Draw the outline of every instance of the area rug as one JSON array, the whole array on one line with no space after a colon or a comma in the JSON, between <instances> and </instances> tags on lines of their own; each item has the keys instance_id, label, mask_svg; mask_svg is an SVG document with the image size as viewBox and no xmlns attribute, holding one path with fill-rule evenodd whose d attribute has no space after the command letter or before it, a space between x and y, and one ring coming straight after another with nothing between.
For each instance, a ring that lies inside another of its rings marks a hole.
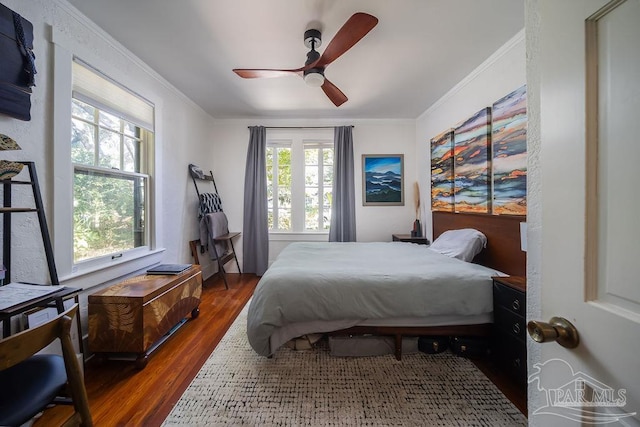
<instances>
[{"instance_id":1,"label":"area rug","mask_svg":"<svg viewBox=\"0 0 640 427\"><path fill-rule=\"evenodd\" d=\"M421 353L405 354L399 362L391 355L371 357L343 358L330 356L328 346L323 340L313 350L299 351L282 348L271 358L260 357L250 348L246 335L246 306L166 419L163 426L421 426L526 426L526 419L512 403L469 360L455 356L448 352L432 355Z\"/></svg>"}]
</instances>

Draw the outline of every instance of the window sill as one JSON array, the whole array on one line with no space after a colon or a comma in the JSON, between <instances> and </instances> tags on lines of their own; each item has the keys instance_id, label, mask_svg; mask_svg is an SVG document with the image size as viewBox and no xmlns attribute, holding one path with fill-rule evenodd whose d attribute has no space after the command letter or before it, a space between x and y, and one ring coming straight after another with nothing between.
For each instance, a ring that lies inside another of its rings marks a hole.
<instances>
[{"instance_id":1,"label":"window sill","mask_svg":"<svg viewBox=\"0 0 640 427\"><path fill-rule=\"evenodd\" d=\"M269 241L328 241L329 232L269 232Z\"/></svg>"},{"instance_id":2,"label":"window sill","mask_svg":"<svg viewBox=\"0 0 640 427\"><path fill-rule=\"evenodd\" d=\"M65 286L80 288L84 290L107 283L131 274L141 272L149 267L162 261L162 255L165 251L164 247L150 251L125 259L121 259L113 262L108 265L103 265L85 269L60 278L60 283Z\"/></svg>"}]
</instances>

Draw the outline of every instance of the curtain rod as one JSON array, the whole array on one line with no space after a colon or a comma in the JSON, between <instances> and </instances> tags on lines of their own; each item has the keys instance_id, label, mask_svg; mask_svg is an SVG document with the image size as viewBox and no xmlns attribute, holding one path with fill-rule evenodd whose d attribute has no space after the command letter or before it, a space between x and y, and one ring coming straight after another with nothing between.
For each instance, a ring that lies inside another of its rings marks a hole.
<instances>
[{"instance_id":1,"label":"curtain rod","mask_svg":"<svg viewBox=\"0 0 640 427\"><path fill-rule=\"evenodd\" d=\"M265 126L266 129L332 129L336 127L337 126ZM349 127L353 128L356 127L352 125ZM253 126L248 126L249 129Z\"/></svg>"}]
</instances>

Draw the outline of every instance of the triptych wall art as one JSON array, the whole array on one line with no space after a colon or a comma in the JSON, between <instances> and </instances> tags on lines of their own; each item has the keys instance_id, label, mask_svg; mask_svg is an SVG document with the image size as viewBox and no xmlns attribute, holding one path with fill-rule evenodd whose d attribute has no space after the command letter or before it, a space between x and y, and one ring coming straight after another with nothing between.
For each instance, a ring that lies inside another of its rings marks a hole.
<instances>
[{"instance_id":1,"label":"triptych wall art","mask_svg":"<svg viewBox=\"0 0 640 427\"><path fill-rule=\"evenodd\" d=\"M492 166L493 174L493 214L505 214L526 215L526 183L527 161L526 129L527 125L526 102L526 87L523 86L494 103L492 110L492 136L493 158Z\"/></svg>"},{"instance_id":2,"label":"triptych wall art","mask_svg":"<svg viewBox=\"0 0 640 427\"><path fill-rule=\"evenodd\" d=\"M526 86L522 86L494 103L492 107L485 107L459 125L431 139L431 206L433 211L467 212L519 215L526 215L526 177L527 167L526 160Z\"/></svg>"},{"instance_id":3,"label":"triptych wall art","mask_svg":"<svg viewBox=\"0 0 640 427\"><path fill-rule=\"evenodd\" d=\"M435 137L431 141L431 192L432 210L437 211L454 211L454 185L453 164L454 160L453 151L453 129L450 129Z\"/></svg>"},{"instance_id":4,"label":"triptych wall art","mask_svg":"<svg viewBox=\"0 0 640 427\"><path fill-rule=\"evenodd\" d=\"M477 112L454 130L454 204L456 212L466 212L489 213L489 202L488 197L490 186L489 168L491 109L487 107Z\"/></svg>"}]
</instances>

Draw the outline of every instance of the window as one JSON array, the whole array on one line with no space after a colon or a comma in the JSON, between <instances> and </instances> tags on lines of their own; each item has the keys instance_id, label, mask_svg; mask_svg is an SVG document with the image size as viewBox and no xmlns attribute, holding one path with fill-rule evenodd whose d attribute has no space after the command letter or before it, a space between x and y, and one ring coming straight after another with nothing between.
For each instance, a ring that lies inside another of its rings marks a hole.
<instances>
[{"instance_id":1,"label":"window","mask_svg":"<svg viewBox=\"0 0 640 427\"><path fill-rule=\"evenodd\" d=\"M323 143L312 144L304 143L305 168L305 230L312 230L316 231L329 230L330 224L332 195L333 175L333 143L329 144Z\"/></svg>"},{"instance_id":2,"label":"window","mask_svg":"<svg viewBox=\"0 0 640 427\"><path fill-rule=\"evenodd\" d=\"M268 130L267 135L266 170L267 174L268 216L269 230L273 232L328 232L330 226L333 178L333 130L288 129L286 130Z\"/></svg>"},{"instance_id":3,"label":"window","mask_svg":"<svg viewBox=\"0 0 640 427\"><path fill-rule=\"evenodd\" d=\"M292 184L291 167L291 146L286 143L280 142L273 142L268 144L266 155L267 188L268 208L268 222L270 231L288 231L292 230L292 222L291 218L292 202L291 188Z\"/></svg>"},{"instance_id":4,"label":"window","mask_svg":"<svg viewBox=\"0 0 640 427\"><path fill-rule=\"evenodd\" d=\"M153 133L139 123L145 124L144 120L139 120L135 113L135 103L142 101L129 92L82 65L74 62L71 128L71 160L73 171L73 264L103 257L114 259L121 257L123 252L149 245L148 220L148 192L149 179L147 163L149 147L153 140ZM105 95L119 89L118 95L128 97L124 104L115 103ZM129 103L133 98L134 104Z\"/></svg>"}]
</instances>

